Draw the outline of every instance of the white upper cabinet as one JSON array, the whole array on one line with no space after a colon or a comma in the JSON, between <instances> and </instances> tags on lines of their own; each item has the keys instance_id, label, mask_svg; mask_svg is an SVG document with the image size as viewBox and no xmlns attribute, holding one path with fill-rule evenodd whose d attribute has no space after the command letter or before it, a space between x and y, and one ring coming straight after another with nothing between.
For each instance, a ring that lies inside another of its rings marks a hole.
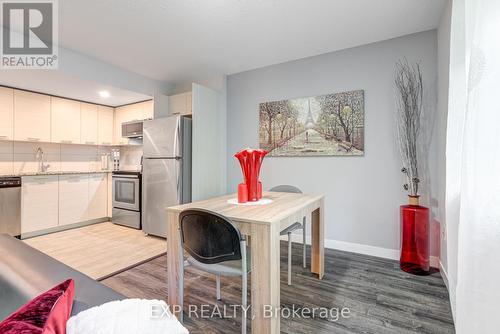
<instances>
[{"instance_id":1,"label":"white upper cabinet","mask_svg":"<svg viewBox=\"0 0 500 334\"><path fill-rule=\"evenodd\" d=\"M153 100L148 100L150 101L146 101L130 105L133 116L136 120L152 119L154 114Z\"/></svg>"},{"instance_id":2,"label":"white upper cabinet","mask_svg":"<svg viewBox=\"0 0 500 334\"><path fill-rule=\"evenodd\" d=\"M187 115L192 114L192 93L190 92L186 92L188 93L185 93L169 96L169 113L172 114L176 114Z\"/></svg>"},{"instance_id":3,"label":"white upper cabinet","mask_svg":"<svg viewBox=\"0 0 500 334\"><path fill-rule=\"evenodd\" d=\"M124 106L115 108L114 127L114 145L127 145L129 141L128 138L122 138L122 123L127 122L133 120L134 115L130 111L130 106Z\"/></svg>"},{"instance_id":4,"label":"white upper cabinet","mask_svg":"<svg viewBox=\"0 0 500 334\"><path fill-rule=\"evenodd\" d=\"M93 104L85 103L80 103L81 119L81 139L80 143L88 145L98 145L98 127L99 113L98 106Z\"/></svg>"},{"instance_id":5,"label":"white upper cabinet","mask_svg":"<svg viewBox=\"0 0 500 334\"><path fill-rule=\"evenodd\" d=\"M98 141L99 145L113 145L114 117L114 109L110 107L98 106Z\"/></svg>"},{"instance_id":6,"label":"white upper cabinet","mask_svg":"<svg viewBox=\"0 0 500 334\"><path fill-rule=\"evenodd\" d=\"M117 145L125 145L129 143L129 139L122 137L122 123L133 121L138 121L153 118L154 112L154 107L153 100L149 100L147 101L141 102L127 105L115 108L114 135L115 133L114 143Z\"/></svg>"},{"instance_id":7,"label":"white upper cabinet","mask_svg":"<svg viewBox=\"0 0 500 334\"><path fill-rule=\"evenodd\" d=\"M52 129L52 142L60 143L75 144L80 143L80 126L81 122L80 117L80 102L61 98L52 97L51 119Z\"/></svg>"},{"instance_id":8,"label":"white upper cabinet","mask_svg":"<svg viewBox=\"0 0 500 334\"><path fill-rule=\"evenodd\" d=\"M8 88L0 87L0 140L13 140L14 113L14 95L13 89Z\"/></svg>"},{"instance_id":9,"label":"white upper cabinet","mask_svg":"<svg viewBox=\"0 0 500 334\"><path fill-rule=\"evenodd\" d=\"M18 90L14 90L14 140L23 141L32 141L51 142L51 100L50 96Z\"/></svg>"}]
</instances>

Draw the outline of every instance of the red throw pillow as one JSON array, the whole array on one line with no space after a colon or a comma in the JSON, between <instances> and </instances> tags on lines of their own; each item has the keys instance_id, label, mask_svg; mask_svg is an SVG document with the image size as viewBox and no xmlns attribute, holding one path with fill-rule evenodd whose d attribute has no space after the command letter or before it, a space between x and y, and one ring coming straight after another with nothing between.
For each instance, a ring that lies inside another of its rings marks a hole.
<instances>
[{"instance_id":1,"label":"red throw pillow","mask_svg":"<svg viewBox=\"0 0 500 334\"><path fill-rule=\"evenodd\" d=\"M66 334L66 323L71 314L74 294L74 281L69 279L50 290L36 297L0 323L0 334Z\"/></svg>"}]
</instances>

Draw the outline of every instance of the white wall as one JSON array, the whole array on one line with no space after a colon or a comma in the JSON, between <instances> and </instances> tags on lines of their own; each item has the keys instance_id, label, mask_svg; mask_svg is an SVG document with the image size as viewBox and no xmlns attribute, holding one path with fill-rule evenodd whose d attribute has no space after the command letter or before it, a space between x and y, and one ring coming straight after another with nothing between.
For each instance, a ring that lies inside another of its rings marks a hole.
<instances>
[{"instance_id":1,"label":"white wall","mask_svg":"<svg viewBox=\"0 0 500 334\"><path fill-rule=\"evenodd\" d=\"M221 99L222 95L219 91L206 87L202 85L193 83L192 86L193 109L192 140L192 201L198 201L224 194L226 185L224 172L225 168L225 131L226 130L223 118L225 114L221 112L224 106L221 106Z\"/></svg>"},{"instance_id":2,"label":"white wall","mask_svg":"<svg viewBox=\"0 0 500 334\"><path fill-rule=\"evenodd\" d=\"M171 91L171 95L173 95L193 91L193 85L200 85L204 87L209 88L217 92L218 99L217 104L217 112L212 116L217 118L219 123L217 128L220 129L217 134L217 145L219 145L219 153L218 157L226 157L227 153L227 134L225 130L227 127L227 76L223 74L202 80L195 84L191 82L181 82L172 86ZM218 181L220 184L219 194L223 194L227 187L227 174L226 165L225 161L222 163L217 163L217 167L219 171Z\"/></svg>"},{"instance_id":3,"label":"white wall","mask_svg":"<svg viewBox=\"0 0 500 334\"><path fill-rule=\"evenodd\" d=\"M442 261L445 266L450 294L451 306L454 317L456 314L456 293L458 266L458 237L460 210L460 203L462 164L462 145L465 120L466 94L467 96L466 83L465 42L465 0L453 0L451 19L450 44L450 56L448 114L446 137L446 209L446 257L443 253Z\"/></svg>"},{"instance_id":4,"label":"white wall","mask_svg":"<svg viewBox=\"0 0 500 334\"><path fill-rule=\"evenodd\" d=\"M405 57L411 62L420 60L426 89L426 105L430 113L436 109L437 51L437 34L434 30L367 45L227 76L227 94L228 192L233 194L242 178L240 168L233 154L242 148L258 146L258 107L261 102L318 95L357 89L365 89L365 156L358 157L265 158L261 175L265 190L279 184L292 184L309 193L322 193L326 195L326 216L325 225L326 245L395 258L399 256L400 232L398 211L399 205L407 202L405 193L402 189L403 178L400 171L401 165L395 141L394 113L395 109L393 79L395 63ZM423 189L428 194L430 189Z\"/></svg>"},{"instance_id":5,"label":"white wall","mask_svg":"<svg viewBox=\"0 0 500 334\"><path fill-rule=\"evenodd\" d=\"M163 82L157 81L129 71L111 64L106 63L99 60L79 53L72 50L59 47L59 66L57 71L72 76L78 77L82 79L97 82L104 85L108 85L144 94L152 97L156 93L169 94L171 86Z\"/></svg>"},{"instance_id":6,"label":"white wall","mask_svg":"<svg viewBox=\"0 0 500 334\"><path fill-rule=\"evenodd\" d=\"M452 9L452 0L448 0L446 4L438 29L438 116L436 120L436 125L442 129L438 134L438 148L436 153L442 157L446 155L446 139L447 119L449 104L450 62L451 29ZM449 288L450 286L448 275L448 232L446 216L446 163L445 159L439 159L436 171L439 175L437 187L440 205L438 215L442 228L440 235L440 252L441 268L446 282ZM453 249L453 240L450 245Z\"/></svg>"}]
</instances>

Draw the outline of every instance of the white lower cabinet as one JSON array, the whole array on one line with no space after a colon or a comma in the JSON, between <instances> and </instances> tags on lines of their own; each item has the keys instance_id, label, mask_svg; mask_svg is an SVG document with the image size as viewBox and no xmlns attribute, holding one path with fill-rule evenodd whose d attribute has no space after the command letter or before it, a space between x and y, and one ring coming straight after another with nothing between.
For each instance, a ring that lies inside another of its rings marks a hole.
<instances>
[{"instance_id":1,"label":"white lower cabinet","mask_svg":"<svg viewBox=\"0 0 500 334\"><path fill-rule=\"evenodd\" d=\"M96 219L109 217L108 208L109 201L108 188L108 173L91 173L89 174L51 175L22 177L21 231L24 236L28 233L43 234L45 230L61 227Z\"/></svg>"},{"instance_id":2,"label":"white lower cabinet","mask_svg":"<svg viewBox=\"0 0 500 334\"><path fill-rule=\"evenodd\" d=\"M108 192L108 179L106 174L92 174L89 176L88 189L88 203L87 216L88 220L91 220L106 217L108 216Z\"/></svg>"},{"instance_id":3,"label":"white lower cabinet","mask_svg":"<svg viewBox=\"0 0 500 334\"><path fill-rule=\"evenodd\" d=\"M22 178L22 194L21 217L21 233L23 234L56 227L58 226L58 175L54 176L31 176Z\"/></svg>"},{"instance_id":4,"label":"white lower cabinet","mask_svg":"<svg viewBox=\"0 0 500 334\"><path fill-rule=\"evenodd\" d=\"M59 226L68 225L86 221L87 220L88 194L89 175L87 174L82 175L77 174L75 175L63 175L59 176Z\"/></svg>"}]
</instances>

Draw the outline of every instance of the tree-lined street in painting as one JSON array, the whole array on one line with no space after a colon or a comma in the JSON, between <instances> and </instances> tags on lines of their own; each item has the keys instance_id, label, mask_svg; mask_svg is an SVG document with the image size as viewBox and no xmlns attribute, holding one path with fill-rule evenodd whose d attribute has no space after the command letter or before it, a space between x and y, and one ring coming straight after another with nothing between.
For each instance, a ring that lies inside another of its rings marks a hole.
<instances>
[{"instance_id":1,"label":"tree-lined street in painting","mask_svg":"<svg viewBox=\"0 0 500 334\"><path fill-rule=\"evenodd\" d=\"M354 91L297 99L268 102L260 104L260 148L270 151L269 156L314 156L363 155L364 145L364 96L362 90Z\"/></svg>"},{"instance_id":2,"label":"tree-lined street in painting","mask_svg":"<svg viewBox=\"0 0 500 334\"><path fill-rule=\"evenodd\" d=\"M310 154L317 155L362 155L363 152L354 148L348 151L344 147L340 146L338 142L326 140L325 137L315 130L313 129L307 131L307 136L305 131L288 140L282 146L275 148L272 152L274 156L301 156ZM343 150L344 154L340 154Z\"/></svg>"}]
</instances>

